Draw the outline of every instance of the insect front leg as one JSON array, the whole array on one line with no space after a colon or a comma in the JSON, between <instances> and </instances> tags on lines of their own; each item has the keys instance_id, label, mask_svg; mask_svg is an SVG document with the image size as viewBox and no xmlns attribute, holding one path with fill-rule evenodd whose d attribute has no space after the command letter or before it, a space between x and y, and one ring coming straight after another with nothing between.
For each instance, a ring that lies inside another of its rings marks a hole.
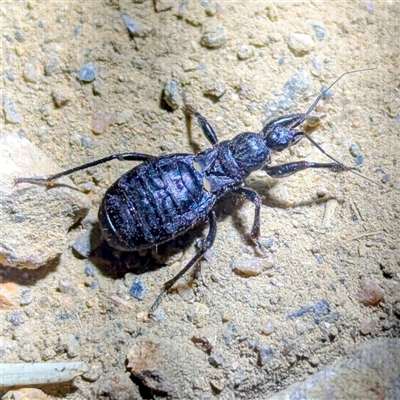
<instances>
[{"instance_id":1,"label":"insect front leg","mask_svg":"<svg viewBox=\"0 0 400 400\"><path fill-rule=\"evenodd\" d=\"M208 234L200 250L188 263L178 274L168 281L164 283L164 286L160 293L151 307L149 311L149 315L152 315L158 307L160 303L165 295L171 288L189 269L197 263L212 246L216 237L217 227L216 217L214 211L211 210L208 215L209 226L210 225Z\"/></svg>"},{"instance_id":2,"label":"insect front leg","mask_svg":"<svg viewBox=\"0 0 400 400\"><path fill-rule=\"evenodd\" d=\"M157 159L154 156L141 153L122 153L118 154L113 154L98 160L93 161L73 168L67 170L57 174L52 175L48 177L23 177L15 178L15 184L24 182L44 184L51 184L57 179L61 177L66 176L78 171L82 170L117 159L121 161L151 161Z\"/></svg>"},{"instance_id":3,"label":"insect front leg","mask_svg":"<svg viewBox=\"0 0 400 400\"><path fill-rule=\"evenodd\" d=\"M218 143L218 139L214 130L210 124L205 117L188 105L185 105L184 110L185 113L190 116L193 115L197 118L199 124L203 132L203 133L207 139L213 146L217 144Z\"/></svg>"},{"instance_id":4,"label":"insect front leg","mask_svg":"<svg viewBox=\"0 0 400 400\"><path fill-rule=\"evenodd\" d=\"M276 166L266 167L263 169L267 174L273 178L280 178L287 177L297 172L312 168L313 169L328 169L334 172L341 172L352 169L344 166L344 165L337 163L321 163L302 161L300 162L293 162Z\"/></svg>"}]
</instances>

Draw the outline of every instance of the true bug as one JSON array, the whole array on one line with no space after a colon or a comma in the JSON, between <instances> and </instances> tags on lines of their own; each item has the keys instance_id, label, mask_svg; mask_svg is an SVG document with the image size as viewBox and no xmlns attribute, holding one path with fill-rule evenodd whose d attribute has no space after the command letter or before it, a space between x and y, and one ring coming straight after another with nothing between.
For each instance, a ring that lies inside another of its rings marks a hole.
<instances>
[{"instance_id":1,"label":"true bug","mask_svg":"<svg viewBox=\"0 0 400 400\"><path fill-rule=\"evenodd\" d=\"M52 184L57 178L116 159L123 161L140 161L141 163L123 175L107 190L100 206L98 214L102 235L112 248L123 251L137 251L151 248L168 241L187 231L201 222L209 221L209 232L199 251L175 277L165 283L162 290L150 309L150 313L154 312L166 292L196 263L201 259L206 251L212 247L217 231L216 217L213 208L217 199L231 192L241 195L255 204L255 215L251 235L252 239L257 243L260 236L260 211L261 201L259 195L253 190L244 186L245 180L251 172L262 169L273 178L286 177L302 170L322 168L335 172L351 171L359 175L329 155L303 131L295 130L304 122L325 93L346 74L368 70L371 68L345 72L317 97L306 113L291 114L279 117L268 122L259 133L244 132L230 140L219 142L214 130L207 120L190 106L185 105L185 112L196 117L203 133L213 147L196 154L172 154L158 157L140 153L129 153L115 154L65 171L45 178L17 178L15 183L26 182ZM280 152L299 142L304 136L334 162L322 163L302 161L269 167L272 151Z\"/></svg>"}]
</instances>

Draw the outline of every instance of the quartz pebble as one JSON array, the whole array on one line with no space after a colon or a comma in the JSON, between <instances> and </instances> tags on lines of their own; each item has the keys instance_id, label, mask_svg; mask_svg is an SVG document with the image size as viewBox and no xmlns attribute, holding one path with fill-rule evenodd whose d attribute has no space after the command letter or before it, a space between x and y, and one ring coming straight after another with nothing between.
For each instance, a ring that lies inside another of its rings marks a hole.
<instances>
[{"instance_id":1,"label":"quartz pebble","mask_svg":"<svg viewBox=\"0 0 400 400\"><path fill-rule=\"evenodd\" d=\"M288 44L289 48L293 53L294 55L298 56L302 56L311 52L311 51L314 47L314 42L310 35L299 33L291 33L289 37Z\"/></svg>"},{"instance_id":2,"label":"quartz pebble","mask_svg":"<svg viewBox=\"0 0 400 400\"><path fill-rule=\"evenodd\" d=\"M247 260L235 261L233 264L233 271L238 275L246 278L260 275L264 271L272 268L274 264L271 260L265 259L254 258Z\"/></svg>"},{"instance_id":3,"label":"quartz pebble","mask_svg":"<svg viewBox=\"0 0 400 400\"><path fill-rule=\"evenodd\" d=\"M14 124L19 124L21 123L21 119L16 107L12 100L11 100L6 97L4 97L3 102L3 107L5 119L8 122Z\"/></svg>"},{"instance_id":4,"label":"quartz pebble","mask_svg":"<svg viewBox=\"0 0 400 400\"><path fill-rule=\"evenodd\" d=\"M112 125L115 119L115 115L112 113L105 111L100 111L96 113L95 113L93 117L92 123L91 130L94 134L102 134L107 130L110 125Z\"/></svg>"}]
</instances>

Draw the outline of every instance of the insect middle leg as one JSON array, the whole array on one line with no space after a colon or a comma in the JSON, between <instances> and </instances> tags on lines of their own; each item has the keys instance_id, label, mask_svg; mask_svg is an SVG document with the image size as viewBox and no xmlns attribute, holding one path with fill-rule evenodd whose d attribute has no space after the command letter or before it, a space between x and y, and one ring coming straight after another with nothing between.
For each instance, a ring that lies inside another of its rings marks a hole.
<instances>
[{"instance_id":1,"label":"insect middle leg","mask_svg":"<svg viewBox=\"0 0 400 400\"><path fill-rule=\"evenodd\" d=\"M154 156L141 153L121 153L119 154L113 154L98 160L93 161L73 168L67 170L47 177L23 177L15 178L15 184L24 182L35 183L44 183L50 184L60 177L66 176L75 172L82 170L117 159L121 161L151 161L157 158Z\"/></svg>"},{"instance_id":2,"label":"insect middle leg","mask_svg":"<svg viewBox=\"0 0 400 400\"><path fill-rule=\"evenodd\" d=\"M149 310L149 315L152 315L159 305L165 295L178 280L193 266L203 257L207 250L211 248L214 242L216 236L217 228L216 217L214 211L211 210L208 215L209 226L210 225L208 234L200 250L188 263L178 274L168 281L164 283L163 288L153 304Z\"/></svg>"},{"instance_id":3,"label":"insect middle leg","mask_svg":"<svg viewBox=\"0 0 400 400\"><path fill-rule=\"evenodd\" d=\"M263 255L266 255L265 249L263 245L259 242L260 234L260 217L261 199L257 192L251 189L241 187L232 192L244 197L255 205L255 212L253 226L250 234L252 239L256 244L259 249Z\"/></svg>"},{"instance_id":4,"label":"insect middle leg","mask_svg":"<svg viewBox=\"0 0 400 400\"><path fill-rule=\"evenodd\" d=\"M255 212L253 226L251 232L251 238L255 241L259 240L260 234L260 211L261 201L260 197L257 192L251 189L247 188L241 188L236 189L233 193L239 194L241 196L252 202L255 206Z\"/></svg>"},{"instance_id":5,"label":"insect middle leg","mask_svg":"<svg viewBox=\"0 0 400 400\"><path fill-rule=\"evenodd\" d=\"M273 178L281 178L289 176L297 172L308 169L328 169L334 172L341 172L352 169L350 168L338 163L319 163L313 162L301 161L299 162L293 162L276 166L269 167L265 167L264 170L267 174Z\"/></svg>"},{"instance_id":6,"label":"insect middle leg","mask_svg":"<svg viewBox=\"0 0 400 400\"><path fill-rule=\"evenodd\" d=\"M207 139L213 146L217 144L218 143L218 139L214 130L210 124L205 117L188 105L185 105L185 106L184 110L187 115L194 115L197 119L200 126L203 132L203 133Z\"/></svg>"}]
</instances>

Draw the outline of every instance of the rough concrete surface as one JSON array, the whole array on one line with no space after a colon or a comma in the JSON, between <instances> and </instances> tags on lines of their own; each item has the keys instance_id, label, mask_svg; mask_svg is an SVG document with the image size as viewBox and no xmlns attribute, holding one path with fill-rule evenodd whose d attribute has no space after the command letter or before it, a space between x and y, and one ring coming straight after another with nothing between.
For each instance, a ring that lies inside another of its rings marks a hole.
<instances>
[{"instance_id":1,"label":"rough concrete surface","mask_svg":"<svg viewBox=\"0 0 400 400\"><path fill-rule=\"evenodd\" d=\"M261 211L261 241L267 249L266 263L249 238L255 206L230 195L217 205L218 229L215 245L198 267L186 275L166 297L152 320L146 313L162 287L196 252L207 228L201 226L148 254L126 254L113 251L98 240L97 210L105 190L136 163L115 161L69 175L86 209L93 202L87 217L71 208L59 209L37 194L64 190L64 184L47 189L27 184L17 185L14 202L34 219L21 230L21 218L11 218L11 225L0 227L2 238L23 237L25 248L34 245L56 255L28 270L14 247L7 251L16 256L0 267L1 363L84 361L91 369L69 384L43 386L38 389L53 399L211 399L267 398L340 360L355 347L376 338L398 338L400 330L399 170L400 84L399 2L281 2L139 1L101 0L88 2L1 2L1 137L14 132L48 157L48 173L38 157L24 174L33 176L65 170L113 153L138 152L151 154L197 152L210 146L195 121L189 124L181 108L185 99L209 119L220 140L227 140L244 131L259 132L269 118L306 111L319 93L345 71L376 67L372 70L346 75L320 101L307 123L312 138L329 154L376 183L349 172L305 171L277 181L258 170L246 182L263 197ZM272 154L272 165L305 160L329 162L326 156L305 139L288 151ZM25 153L16 149L11 155L16 165L25 160ZM42 220L53 220L43 235L36 228ZM63 221L53 222L58 211Z\"/></svg>"}]
</instances>

